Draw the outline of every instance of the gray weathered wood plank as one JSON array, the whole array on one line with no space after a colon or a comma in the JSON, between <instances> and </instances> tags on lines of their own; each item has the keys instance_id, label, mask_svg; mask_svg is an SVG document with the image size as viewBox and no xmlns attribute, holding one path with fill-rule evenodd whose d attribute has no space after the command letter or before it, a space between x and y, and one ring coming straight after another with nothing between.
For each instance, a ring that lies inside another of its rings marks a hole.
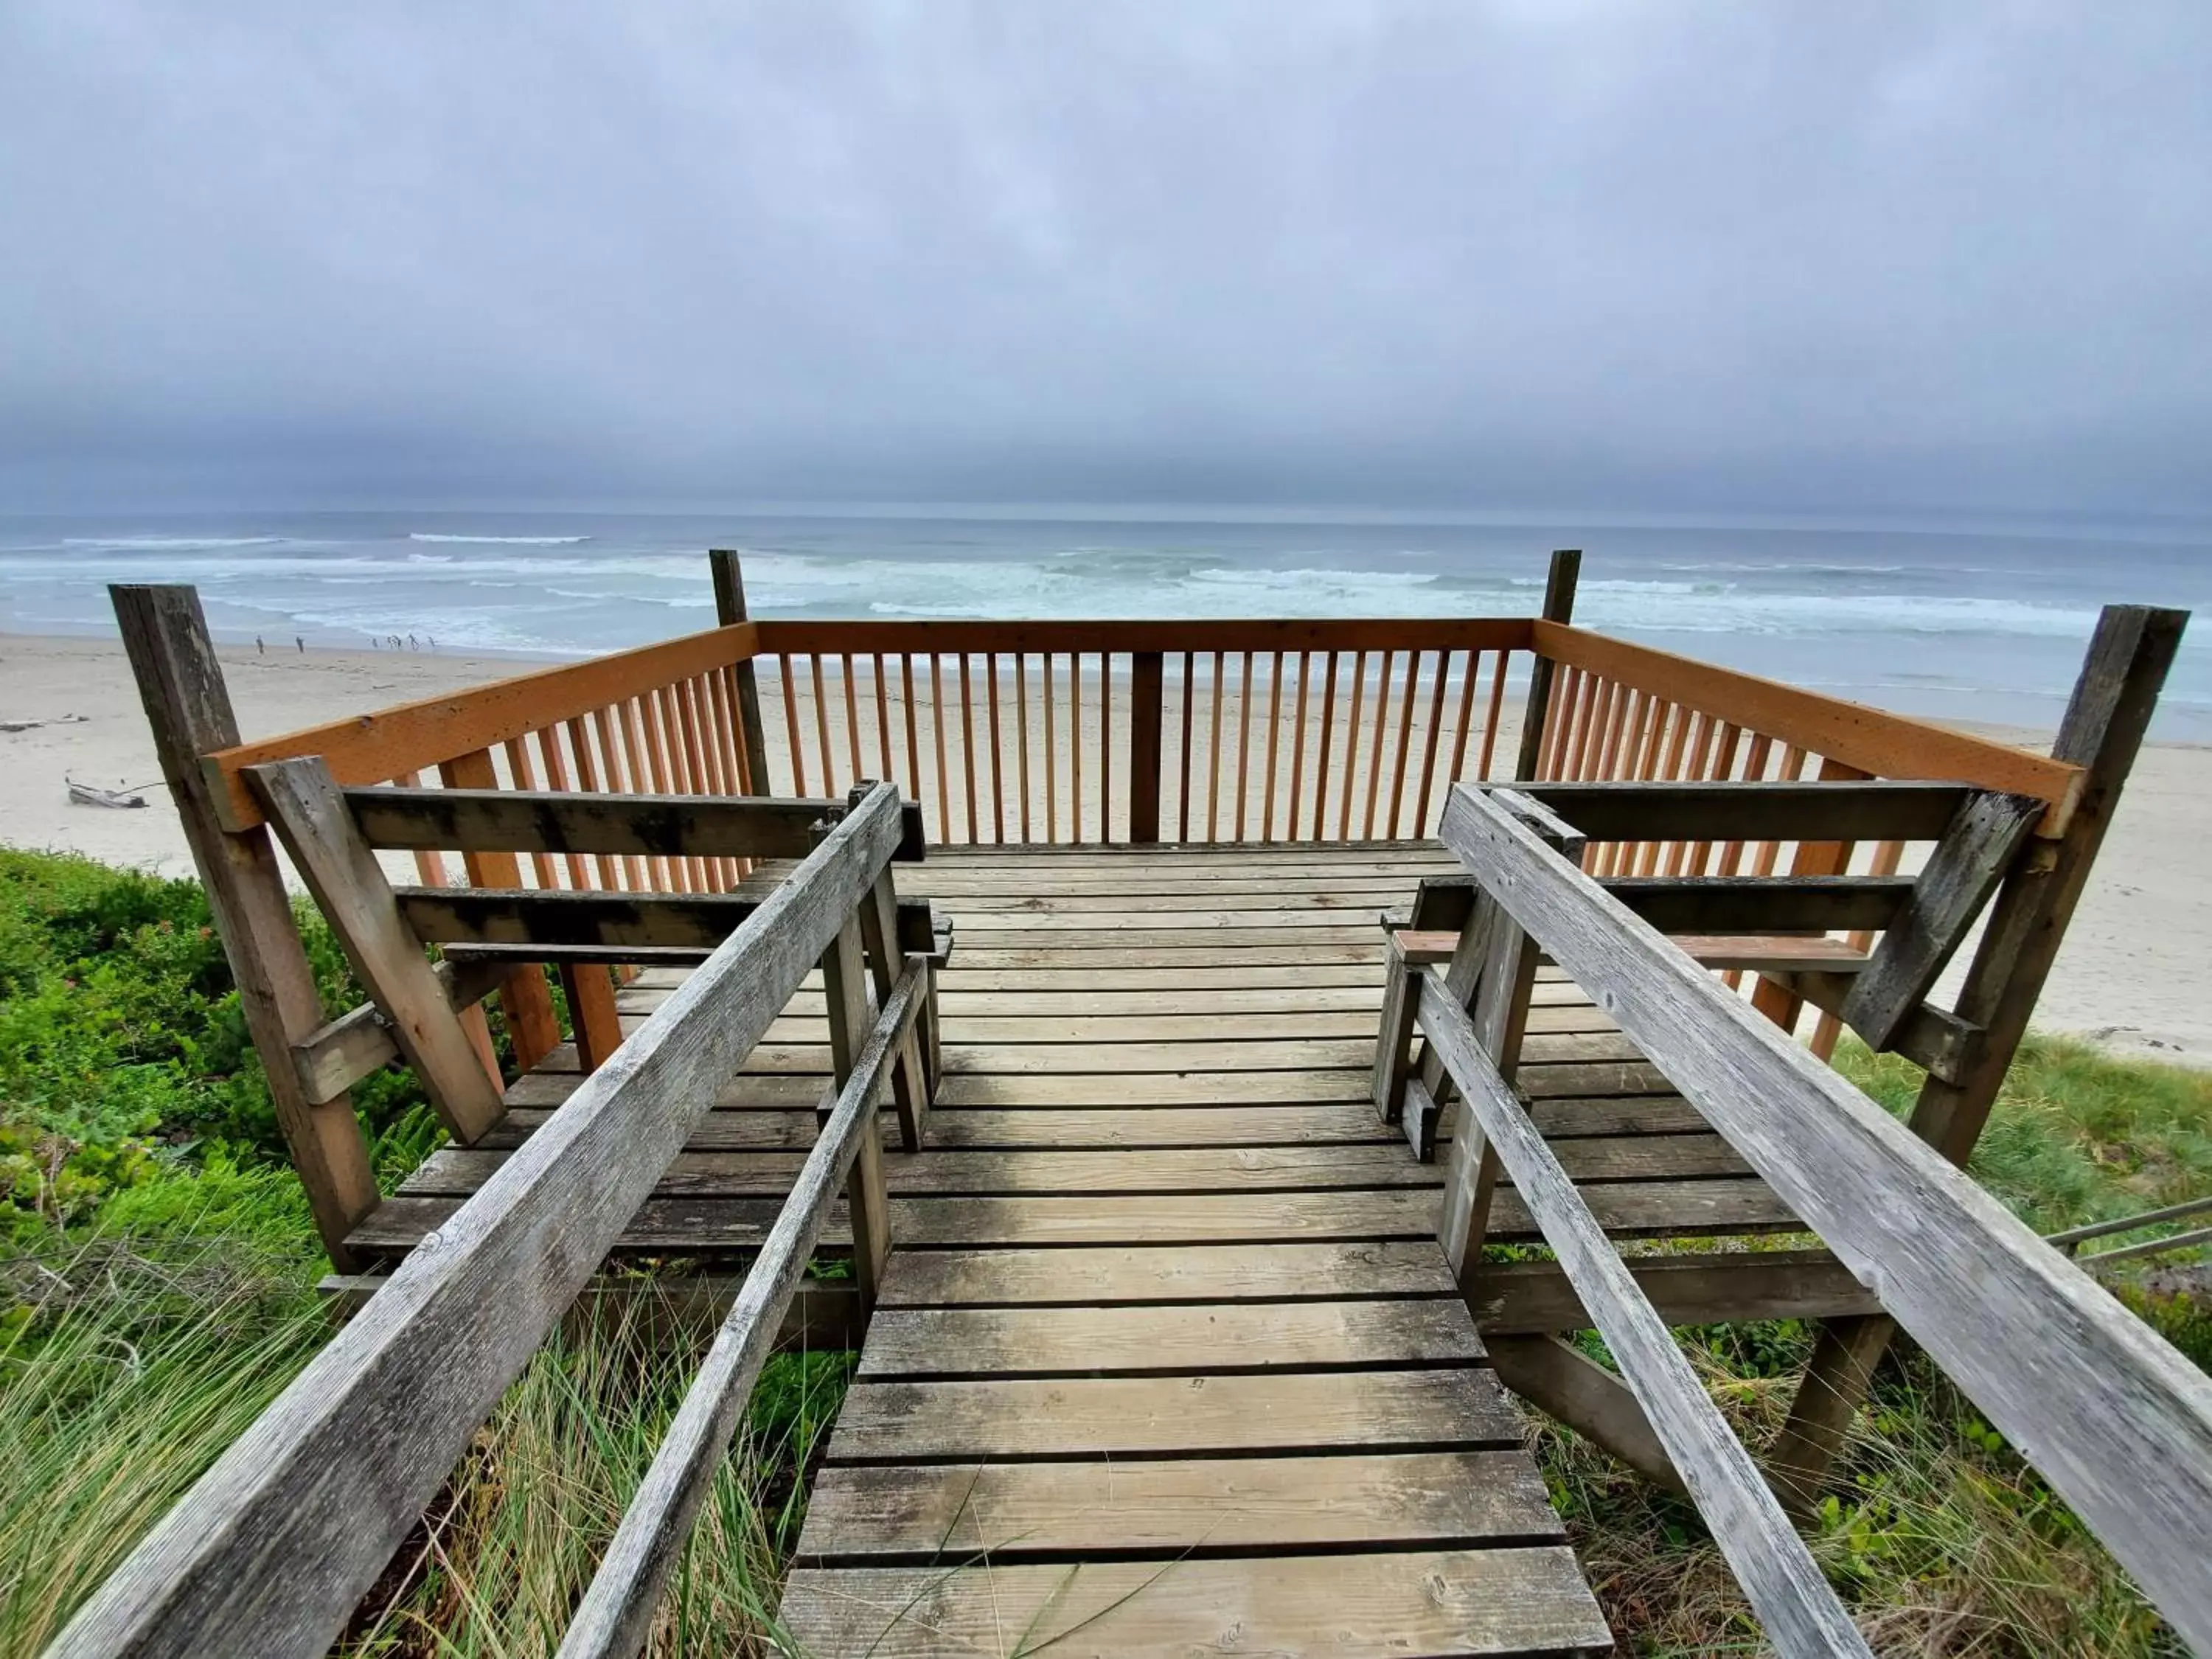
<instances>
[{"instance_id":1,"label":"gray weathered wood plank","mask_svg":"<svg viewBox=\"0 0 2212 1659\"><path fill-rule=\"evenodd\" d=\"M878 790L612 1060L580 1085L562 1112L400 1265L388 1283L222 1456L72 1619L52 1650L60 1659L112 1656L318 1655L323 1653L449 1471L470 1436L585 1282L738 1062L803 979L896 848L900 826L895 790Z\"/></svg>"},{"instance_id":2,"label":"gray weathered wood plank","mask_svg":"<svg viewBox=\"0 0 2212 1659\"><path fill-rule=\"evenodd\" d=\"M2212 1647L2212 1587L2193 1542L2212 1515L2212 1381L1926 1143L1761 1017L1474 790L1456 787L1446 809L1443 836L1478 878L1504 893L1514 913L1851 1269L2097 1533L2187 1639Z\"/></svg>"}]
</instances>

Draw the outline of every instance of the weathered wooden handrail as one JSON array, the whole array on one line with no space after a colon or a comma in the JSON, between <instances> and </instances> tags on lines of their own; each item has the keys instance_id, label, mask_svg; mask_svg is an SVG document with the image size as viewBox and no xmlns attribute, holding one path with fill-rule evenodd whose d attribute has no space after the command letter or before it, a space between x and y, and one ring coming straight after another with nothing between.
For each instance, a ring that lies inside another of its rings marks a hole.
<instances>
[{"instance_id":1,"label":"weathered wooden handrail","mask_svg":"<svg viewBox=\"0 0 2212 1659\"><path fill-rule=\"evenodd\" d=\"M399 1265L386 1285L186 1494L71 1620L51 1651L64 1659L131 1655L321 1654L420 1515L474 1431L579 1291L732 1075L827 949L858 937L856 911L876 890L902 837L896 791L880 785L858 803L788 878L453 1216Z\"/></svg>"},{"instance_id":2,"label":"weathered wooden handrail","mask_svg":"<svg viewBox=\"0 0 2212 1659\"><path fill-rule=\"evenodd\" d=\"M1496 903L1576 981L1783 1200L1837 1255L2096 1533L2186 1640L2212 1647L2212 1579L2204 1575L2199 1542L2212 1522L2212 1382L1925 1142L1738 999L1482 791L1461 787L1447 804L1443 837Z\"/></svg>"},{"instance_id":3,"label":"weathered wooden handrail","mask_svg":"<svg viewBox=\"0 0 2212 1659\"><path fill-rule=\"evenodd\" d=\"M1747 1452L1734 1435L1669 1332L1480 1042L1469 1016L1432 969L1421 974L1418 1024L1441 1057L1463 1101L1576 1290L1780 1655L1813 1659L1869 1651Z\"/></svg>"},{"instance_id":4,"label":"weathered wooden handrail","mask_svg":"<svg viewBox=\"0 0 2212 1659\"><path fill-rule=\"evenodd\" d=\"M627 1659L641 1647L663 1588L739 1422L752 1388L819 1237L832 1200L876 1127L878 1109L890 1084L893 1066L925 1003L929 967L918 961L906 969L881 1010L773 1227L624 1516L560 1648L563 1659Z\"/></svg>"}]
</instances>

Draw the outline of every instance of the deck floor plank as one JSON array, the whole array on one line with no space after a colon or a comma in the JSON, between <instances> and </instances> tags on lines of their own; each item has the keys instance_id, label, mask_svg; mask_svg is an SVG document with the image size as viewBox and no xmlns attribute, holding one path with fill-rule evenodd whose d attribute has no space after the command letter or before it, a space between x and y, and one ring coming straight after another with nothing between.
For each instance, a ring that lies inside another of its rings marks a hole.
<instances>
[{"instance_id":1,"label":"deck floor plank","mask_svg":"<svg viewBox=\"0 0 2212 1659\"><path fill-rule=\"evenodd\" d=\"M1522 1441L1522 1427L1433 1240L1443 1164L1418 1164L1368 1100L1388 914L1403 914L1421 877L1457 871L1438 847L1425 844L1200 848L945 848L895 872L901 896L932 898L956 941L939 983L945 1069L921 1152L886 1152L895 1251L856 1373L815 1485L781 1618L803 1650L824 1656L1013 1650L1014 1643L1067 1653L1516 1654L1605 1650L1610 1639ZM1796 1220L1578 988L1551 966L1539 971L1521 1078L1534 1117L1606 1228L1621 1237L1795 1231ZM823 991L811 975L625 1230L618 1251L740 1259L763 1240L812 1139L830 1062ZM363 1248L396 1256L442 1224L579 1085L573 1047L510 1088L507 1115L478 1146L436 1153L355 1235ZM681 984L684 969L653 968L617 994L632 1030ZM1501 1186L1490 1228L1501 1244L1536 1238L1518 1195ZM842 1204L828 1218L823 1249L849 1247Z\"/></svg>"}]
</instances>

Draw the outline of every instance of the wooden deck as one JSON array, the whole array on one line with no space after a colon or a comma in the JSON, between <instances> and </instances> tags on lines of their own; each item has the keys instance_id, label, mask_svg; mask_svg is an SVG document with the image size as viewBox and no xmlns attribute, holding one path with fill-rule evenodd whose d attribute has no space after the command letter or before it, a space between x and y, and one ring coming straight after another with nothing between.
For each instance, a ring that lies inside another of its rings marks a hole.
<instances>
[{"instance_id":1,"label":"wooden deck","mask_svg":"<svg viewBox=\"0 0 2212 1659\"><path fill-rule=\"evenodd\" d=\"M930 897L957 929L941 984L945 1073L922 1152L888 1155L896 1253L814 1494L783 1612L793 1637L820 1654L1013 1650L1068 1632L1062 1651L1134 1652L1232 1645L1267 1651L1540 1653L1605 1646L1607 1638L1435 1238L1443 1164L1420 1164L1368 1101L1384 950L1380 914L1407 906L1419 878L1456 867L1432 842L1325 847L945 849L898 872L902 895ZM1741 1233L1793 1225L1790 1213L1575 988L1548 970L1537 991L1521 1078L1543 1127L1604 1224L1621 1235ZM639 1254L739 1254L760 1240L811 1139L830 1059L821 992L809 981L617 1244ZM575 1085L565 1052L510 1090L511 1111L483 1149L439 1153L355 1233L362 1248L401 1253L441 1221ZM626 1019L642 1018L678 975L657 970L621 994ZM1498 1243L1536 1236L1517 1200L1501 1192L1490 1234Z\"/></svg>"}]
</instances>

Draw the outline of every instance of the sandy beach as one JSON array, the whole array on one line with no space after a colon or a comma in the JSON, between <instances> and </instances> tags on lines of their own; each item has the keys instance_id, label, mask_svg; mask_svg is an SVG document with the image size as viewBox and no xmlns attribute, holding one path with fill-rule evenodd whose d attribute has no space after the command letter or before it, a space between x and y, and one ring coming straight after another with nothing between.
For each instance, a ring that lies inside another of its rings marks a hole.
<instances>
[{"instance_id":1,"label":"sandy beach","mask_svg":"<svg viewBox=\"0 0 2212 1659\"><path fill-rule=\"evenodd\" d=\"M2041 1005L2040 1026L2088 1037L2118 1051L2212 1066L2212 876L2196 855L2212 792L2212 747L2155 744L2144 751ZM69 850L178 875L191 872L190 858L159 776L133 683L118 643L102 640L0 635L0 760L8 784L0 793L0 845ZM258 737L509 675L532 665L511 657L455 653L299 652L224 647L222 654L244 736ZM69 778L107 787L146 787L147 809L125 811L70 804ZM1981 728L2007 741L2042 745L2048 738L2008 728ZM1096 726L1088 730L1087 772L1096 763Z\"/></svg>"}]
</instances>

